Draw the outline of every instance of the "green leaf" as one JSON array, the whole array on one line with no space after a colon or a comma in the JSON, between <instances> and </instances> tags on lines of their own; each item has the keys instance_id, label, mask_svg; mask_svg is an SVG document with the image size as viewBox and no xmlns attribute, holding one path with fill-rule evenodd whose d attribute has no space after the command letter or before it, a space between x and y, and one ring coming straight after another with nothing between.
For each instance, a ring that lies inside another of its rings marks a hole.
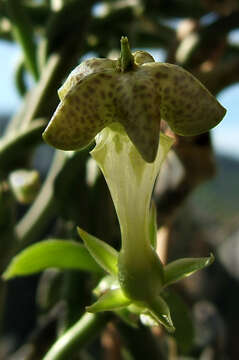
<instances>
[{"instance_id":1,"label":"green leaf","mask_svg":"<svg viewBox=\"0 0 239 360\"><path fill-rule=\"evenodd\" d=\"M179 350L184 354L188 353L191 349L193 344L194 334L194 330L192 320L189 309L187 305L182 298L182 297L170 289L164 292L163 292L162 296L169 306L176 330L173 336L175 337Z\"/></svg>"},{"instance_id":2,"label":"green leaf","mask_svg":"<svg viewBox=\"0 0 239 360\"><path fill-rule=\"evenodd\" d=\"M50 239L30 246L13 258L3 275L3 279L9 279L14 277L33 274L49 268L72 269L94 272L101 272L101 269L84 246L74 241L54 239Z\"/></svg>"},{"instance_id":3,"label":"green leaf","mask_svg":"<svg viewBox=\"0 0 239 360\"><path fill-rule=\"evenodd\" d=\"M213 254L210 254L210 257L200 258L185 258L174 261L170 263L164 267L164 272L165 286L167 286L189 276L195 272L204 268L210 265L214 261L214 257Z\"/></svg>"},{"instance_id":4,"label":"green leaf","mask_svg":"<svg viewBox=\"0 0 239 360\"><path fill-rule=\"evenodd\" d=\"M169 308L167 304L161 296L158 296L157 298L150 301L150 303L147 303L147 309L152 317L159 323L163 325L167 330L167 331L171 333L175 331L175 328L172 321Z\"/></svg>"},{"instance_id":5,"label":"green leaf","mask_svg":"<svg viewBox=\"0 0 239 360\"><path fill-rule=\"evenodd\" d=\"M97 286L93 291L93 294L98 298L103 295L108 291L111 289L115 289L119 287L119 284L118 279L115 278L110 275L105 275L100 281ZM123 321L129 325L134 328L138 328L138 313L137 315L131 311L131 309L125 307L114 311L121 319Z\"/></svg>"},{"instance_id":6,"label":"green leaf","mask_svg":"<svg viewBox=\"0 0 239 360\"><path fill-rule=\"evenodd\" d=\"M124 294L122 290L120 288L107 291L104 295L99 298L97 302L90 306L86 307L86 310L89 312L108 311L112 311L124 307L128 306L131 302Z\"/></svg>"},{"instance_id":7,"label":"green leaf","mask_svg":"<svg viewBox=\"0 0 239 360\"><path fill-rule=\"evenodd\" d=\"M151 209L150 207L149 225L149 233L151 245L152 245L154 249L156 248L157 244L157 210L154 202L152 200Z\"/></svg>"},{"instance_id":8,"label":"green leaf","mask_svg":"<svg viewBox=\"0 0 239 360\"><path fill-rule=\"evenodd\" d=\"M83 240L85 244L85 245L90 253L99 265L106 271L112 275L116 276L118 272L117 262L118 264L118 252L112 247L106 243L97 238L78 227L77 229L78 233Z\"/></svg>"}]
</instances>

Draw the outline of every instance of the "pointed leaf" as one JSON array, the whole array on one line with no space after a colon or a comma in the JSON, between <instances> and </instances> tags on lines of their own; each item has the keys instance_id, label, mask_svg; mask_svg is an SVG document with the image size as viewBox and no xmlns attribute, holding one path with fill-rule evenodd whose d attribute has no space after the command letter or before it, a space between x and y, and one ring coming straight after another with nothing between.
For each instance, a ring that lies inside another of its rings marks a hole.
<instances>
[{"instance_id":1,"label":"pointed leaf","mask_svg":"<svg viewBox=\"0 0 239 360\"><path fill-rule=\"evenodd\" d=\"M149 233L151 245L152 245L154 249L156 248L157 244L157 211L155 203L152 200L151 209L150 207L149 225Z\"/></svg>"},{"instance_id":2,"label":"pointed leaf","mask_svg":"<svg viewBox=\"0 0 239 360\"><path fill-rule=\"evenodd\" d=\"M210 254L210 257L200 258L185 258L174 261L165 266L164 269L165 286L167 286L188 276L189 276L195 272L204 268L210 265L214 261L214 257L213 254Z\"/></svg>"},{"instance_id":3,"label":"pointed leaf","mask_svg":"<svg viewBox=\"0 0 239 360\"><path fill-rule=\"evenodd\" d=\"M84 246L74 241L52 239L35 244L30 246L14 257L3 275L3 279L9 279L18 276L28 275L39 272L48 268L73 269L94 272L101 272L102 270L92 257Z\"/></svg>"},{"instance_id":4,"label":"pointed leaf","mask_svg":"<svg viewBox=\"0 0 239 360\"><path fill-rule=\"evenodd\" d=\"M90 253L94 258L99 265L106 271L112 275L116 276L118 272L117 262L118 264L118 252L112 247L106 243L97 238L78 227L77 229L79 234L83 240L87 248Z\"/></svg>"},{"instance_id":5,"label":"pointed leaf","mask_svg":"<svg viewBox=\"0 0 239 360\"><path fill-rule=\"evenodd\" d=\"M124 294L122 290L120 288L107 291L104 295L99 298L97 302L90 306L86 307L86 310L89 312L108 311L112 311L124 307L128 306L131 302Z\"/></svg>"},{"instance_id":6,"label":"pointed leaf","mask_svg":"<svg viewBox=\"0 0 239 360\"><path fill-rule=\"evenodd\" d=\"M161 296L158 296L157 298L153 300L149 303L147 303L147 308L150 314L156 321L164 326L167 330L167 331L171 333L175 331L175 328L172 321L169 308L167 304Z\"/></svg>"}]
</instances>

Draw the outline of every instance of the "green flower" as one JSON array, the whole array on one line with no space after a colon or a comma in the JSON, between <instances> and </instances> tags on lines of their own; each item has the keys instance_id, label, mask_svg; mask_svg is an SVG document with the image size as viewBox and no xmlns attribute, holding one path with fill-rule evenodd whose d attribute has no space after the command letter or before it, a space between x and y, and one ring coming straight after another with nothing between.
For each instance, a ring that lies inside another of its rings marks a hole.
<instances>
[{"instance_id":1,"label":"green flower","mask_svg":"<svg viewBox=\"0 0 239 360\"><path fill-rule=\"evenodd\" d=\"M153 187L163 161L172 144L172 139L160 133L160 120L164 119L175 133L182 135L196 135L209 130L220 122L226 111L200 82L189 73L176 65L155 62L150 54L140 51L131 54L127 38L122 37L121 42L121 55L118 60L94 59L85 61L72 72L59 92L61 101L43 135L45 141L59 149L68 150L76 150L87 146L96 136L96 146L91 153L104 175L112 197L120 224L122 245L119 253L107 244L82 230L78 230L88 250L95 260L111 276L103 281L109 285L98 301L86 309L91 312L110 310L116 311L120 316L125 317L125 312L149 315L154 321L165 326L169 332L174 330L169 308L164 298L164 289L169 285L209 265L213 260L213 256L197 259L181 259L163 266L155 250L156 238L155 210L150 204Z\"/></svg>"},{"instance_id":2,"label":"green flower","mask_svg":"<svg viewBox=\"0 0 239 360\"><path fill-rule=\"evenodd\" d=\"M174 330L169 308L163 297L164 291L167 286L207 266L213 261L213 257L193 259L181 259L163 266L155 250L156 242L156 224L154 207L150 206L151 197L154 184L162 164L172 144L172 139L162 134L155 161L151 164L144 161L122 128L118 125L113 128L105 128L96 138L96 146L91 153L104 175L112 197L120 224L122 245L119 253L107 244L79 228L78 231L90 253L102 268L112 276L103 280L103 294L96 303L88 307L87 311L93 312L110 310L116 311L120 316L125 317L125 312L149 315L158 324L163 324L170 333Z\"/></svg>"},{"instance_id":3,"label":"green flower","mask_svg":"<svg viewBox=\"0 0 239 360\"><path fill-rule=\"evenodd\" d=\"M207 131L218 124L225 114L225 110L201 83L188 72L178 66L171 64L155 62L151 55L143 51L137 51L131 54L127 38L121 37L121 56L118 60L102 59L96 59L86 60L73 71L59 91L61 101L43 135L45 141L54 147L64 150L75 150L83 148L90 144L102 129L114 123L120 123L143 158L148 162L154 162L158 148L160 129L160 122L163 118L175 133L187 136L196 135Z\"/></svg>"}]
</instances>

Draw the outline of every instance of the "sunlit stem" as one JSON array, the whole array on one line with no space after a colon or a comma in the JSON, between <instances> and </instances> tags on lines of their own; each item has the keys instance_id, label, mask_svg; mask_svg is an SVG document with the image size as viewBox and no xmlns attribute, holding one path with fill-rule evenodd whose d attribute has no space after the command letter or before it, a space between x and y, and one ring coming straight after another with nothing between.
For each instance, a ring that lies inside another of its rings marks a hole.
<instances>
[{"instance_id":1,"label":"sunlit stem","mask_svg":"<svg viewBox=\"0 0 239 360\"><path fill-rule=\"evenodd\" d=\"M92 341L95 336L100 333L100 332L105 325L109 317L107 315L98 313L96 314L85 313L80 319L59 338L48 351L43 360L62 360L71 359L75 350L79 350L87 344Z\"/></svg>"}]
</instances>

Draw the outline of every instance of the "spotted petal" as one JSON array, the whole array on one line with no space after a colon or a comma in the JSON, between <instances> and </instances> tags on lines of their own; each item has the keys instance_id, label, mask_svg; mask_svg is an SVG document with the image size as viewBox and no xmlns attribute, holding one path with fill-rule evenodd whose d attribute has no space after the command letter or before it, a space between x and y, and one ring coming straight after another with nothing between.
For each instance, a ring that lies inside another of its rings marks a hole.
<instances>
[{"instance_id":1,"label":"spotted petal","mask_svg":"<svg viewBox=\"0 0 239 360\"><path fill-rule=\"evenodd\" d=\"M93 58L84 61L73 70L69 75L64 83L58 91L58 93L60 100L63 100L68 91L75 85L84 80L85 77L91 74L96 73L110 71L115 69L117 61L112 60L103 58Z\"/></svg>"},{"instance_id":2,"label":"spotted petal","mask_svg":"<svg viewBox=\"0 0 239 360\"><path fill-rule=\"evenodd\" d=\"M137 69L135 72L131 72L124 74L113 71L106 71L88 75L82 80L74 84L75 78L66 85L70 88L66 94L62 89L61 92L62 100L43 134L44 140L51 145L62 150L74 150L86 147L103 128L115 122L119 122L123 125L131 140L134 144L143 158L148 162L154 161L157 153L159 140L160 124L160 109L159 105L160 99L156 91L154 91L152 79L149 75L143 77L141 72L139 77Z\"/></svg>"},{"instance_id":3,"label":"spotted petal","mask_svg":"<svg viewBox=\"0 0 239 360\"><path fill-rule=\"evenodd\" d=\"M89 75L82 81L72 86L65 96L57 108L51 120L43 134L44 140L51 145L62 150L76 150L86 147L103 128L113 122L115 118L115 111L112 100L114 85L118 77L118 73L108 71Z\"/></svg>"},{"instance_id":4,"label":"spotted petal","mask_svg":"<svg viewBox=\"0 0 239 360\"><path fill-rule=\"evenodd\" d=\"M59 95L62 100L43 135L46 142L62 150L74 150L86 147L103 128L115 122L120 122L123 126L129 137L145 161L153 162L156 156L159 142L160 121L163 117L175 133L187 136L193 136L207 131L218 124L225 114L225 110L203 85L187 71L173 64L155 63L150 55L144 52L135 52L135 65L130 71L120 72L117 68L117 61L106 59L92 59L81 64L72 72L65 83L59 91Z\"/></svg>"},{"instance_id":5,"label":"spotted petal","mask_svg":"<svg viewBox=\"0 0 239 360\"><path fill-rule=\"evenodd\" d=\"M153 162L156 156L159 142L160 124L161 115L160 114L160 98L158 94L155 90L152 78L148 73L145 74L137 69L135 71L124 74L119 77L119 82L116 88L117 94L117 114L129 137L134 144L141 155L147 162Z\"/></svg>"},{"instance_id":6,"label":"spotted petal","mask_svg":"<svg viewBox=\"0 0 239 360\"><path fill-rule=\"evenodd\" d=\"M159 91L161 98L161 103L160 107L162 118L167 121L172 130L179 135L188 136L193 136L208 131L219 123L225 115L226 111L209 91L191 74L182 68L176 65L164 63L148 63L141 65L142 72L146 71L151 78L152 76L155 86L155 91Z\"/></svg>"}]
</instances>

